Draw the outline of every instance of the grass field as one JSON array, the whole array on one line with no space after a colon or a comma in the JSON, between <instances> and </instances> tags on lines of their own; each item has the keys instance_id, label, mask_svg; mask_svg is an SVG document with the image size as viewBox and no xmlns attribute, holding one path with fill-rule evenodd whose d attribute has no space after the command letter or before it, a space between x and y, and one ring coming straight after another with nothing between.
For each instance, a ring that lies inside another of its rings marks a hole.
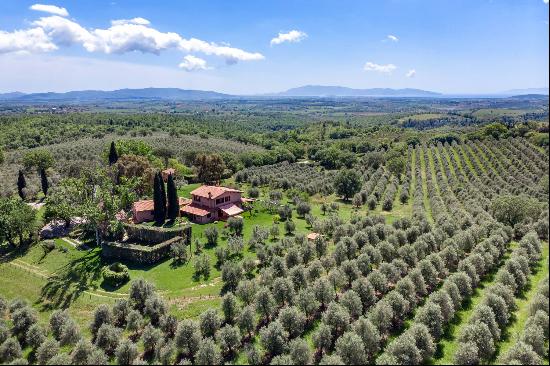
<instances>
[{"instance_id":1,"label":"grass field","mask_svg":"<svg viewBox=\"0 0 550 366\"><path fill-rule=\"evenodd\" d=\"M23 252L19 251L0 258L0 294L8 299L19 298L27 299L39 312L41 321L46 322L52 310L59 308L69 308L71 314L84 330L86 329L93 311L100 303L113 303L116 299L126 297L129 289L129 283L114 289L104 285L101 273L102 269L108 262L102 258L99 247L82 251L74 246L74 241L62 239L55 239L56 248L47 253L39 243ZM143 278L153 283L171 307L172 311L180 318L195 317L209 307L219 307L221 286L220 269L216 267L215 247L205 247L204 252L210 256L211 272L209 279L194 279L193 256L188 262L181 265L175 265L171 258L150 266L128 264L131 279ZM334 196L322 197L317 195L310 198L311 214L322 219L321 203L339 203L338 215L347 221L354 215L381 214L390 224L393 220L411 215L411 204L402 204L396 199L393 210L389 212L382 211L380 205L370 213L365 205L358 209ZM262 203L268 196L270 188L262 187L259 200L255 205L254 209L243 214L244 222L243 239L247 244L255 224L269 229L273 224L275 215L269 212ZM225 222L217 222L205 225L192 224L192 244L198 239L201 243L205 244L204 230L210 226L218 227L219 234L218 247L227 245ZM295 234L308 234L311 230L303 218L298 218L294 209L293 218L296 227ZM187 197L200 184L189 184L179 190L180 196ZM255 256L254 252L245 247L244 256ZM279 222L281 237L285 235L284 222ZM243 184L242 188L245 192L249 187ZM289 203L285 196L283 203Z\"/></svg>"}]
</instances>

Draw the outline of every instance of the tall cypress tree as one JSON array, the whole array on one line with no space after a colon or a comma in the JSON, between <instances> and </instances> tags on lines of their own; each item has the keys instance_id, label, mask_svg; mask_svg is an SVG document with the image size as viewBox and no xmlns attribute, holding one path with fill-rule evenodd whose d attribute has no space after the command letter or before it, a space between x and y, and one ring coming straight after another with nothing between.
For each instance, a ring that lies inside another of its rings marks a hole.
<instances>
[{"instance_id":1,"label":"tall cypress tree","mask_svg":"<svg viewBox=\"0 0 550 366\"><path fill-rule=\"evenodd\" d=\"M24 174L22 170L19 170L18 180L17 181L18 193L22 200L25 200L25 195L24 190L26 187L26 180Z\"/></svg>"},{"instance_id":2,"label":"tall cypress tree","mask_svg":"<svg viewBox=\"0 0 550 366\"><path fill-rule=\"evenodd\" d=\"M118 155L114 141L112 141L110 147L109 158L108 156L109 161L109 165L111 165L115 164L118 160Z\"/></svg>"},{"instance_id":3,"label":"tall cypress tree","mask_svg":"<svg viewBox=\"0 0 550 366\"><path fill-rule=\"evenodd\" d=\"M162 206L163 204L161 187L159 183L159 175L155 173L153 188L153 194L154 210L153 214L155 223L160 226L164 221L163 210Z\"/></svg>"},{"instance_id":4,"label":"tall cypress tree","mask_svg":"<svg viewBox=\"0 0 550 366\"><path fill-rule=\"evenodd\" d=\"M158 174L160 187L161 191L161 196L163 204L162 207L162 215L164 221L166 219L167 211L167 200L166 189L164 181L161 173L159 172Z\"/></svg>"},{"instance_id":5,"label":"tall cypress tree","mask_svg":"<svg viewBox=\"0 0 550 366\"><path fill-rule=\"evenodd\" d=\"M173 221L178 217L179 213L179 200L175 183L172 174L168 175L167 188L167 193L168 203L167 214L168 220Z\"/></svg>"},{"instance_id":6,"label":"tall cypress tree","mask_svg":"<svg viewBox=\"0 0 550 366\"><path fill-rule=\"evenodd\" d=\"M42 169L40 169L41 187L44 194L46 197L48 190L49 186L47 178L46 171L43 167Z\"/></svg>"}]
</instances>

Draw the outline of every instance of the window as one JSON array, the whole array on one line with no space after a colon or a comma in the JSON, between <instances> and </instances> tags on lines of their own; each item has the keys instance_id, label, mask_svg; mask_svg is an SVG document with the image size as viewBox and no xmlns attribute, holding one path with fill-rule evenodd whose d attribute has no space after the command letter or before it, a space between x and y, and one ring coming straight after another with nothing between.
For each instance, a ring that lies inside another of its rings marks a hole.
<instances>
[{"instance_id":1,"label":"window","mask_svg":"<svg viewBox=\"0 0 550 366\"><path fill-rule=\"evenodd\" d=\"M225 202L229 202L230 200L230 196L226 196L228 197L225 197Z\"/></svg>"},{"instance_id":2,"label":"window","mask_svg":"<svg viewBox=\"0 0 550 366\"><path fill-rule=\"evenodd\" d=\"M207 216L207 218L210 218L211 217L211 213L208 213Z\"/></svg>"},{"instance_id":3,"label":"window","mask_svg":"<svg viewBox=\"0 0 550 366\"><path fill-rule=\"evenodd\" d=\"M193 196L193 200L198 201L196 202L200 202L201 201L200 196Z\"/></svg>"},{"instance_id":4,"label":"window","mask_svg":"<svg viewBox=\"0 0 550 366\"><path fill-rule=\"evenodd\" d=\"M223 199L223 198L219 199L216 199L216 204L219 204L224 202Z\"/></svg>"}]
</instances>

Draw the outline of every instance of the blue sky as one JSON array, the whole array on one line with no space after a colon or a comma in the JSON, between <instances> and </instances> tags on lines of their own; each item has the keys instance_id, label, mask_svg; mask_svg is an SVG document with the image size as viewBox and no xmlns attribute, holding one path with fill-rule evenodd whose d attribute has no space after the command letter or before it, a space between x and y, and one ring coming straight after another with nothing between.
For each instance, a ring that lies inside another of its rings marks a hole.
<instances>
[{"instance_id":1,"label":"blue sky","mask_svg":"<svg viewBox=\"0 0 550 366\"><path fill-rule=\"evenodd\" d=\"M294 1L121 1L63 1L47 2L1 0L0 5L0 92L19 90L26 92L149 87L176 87L246 94L273 92L307 84L338 85L360 88L381 87L426 89L447 93L488 93L520 88L548 87L548 3L543 0L462 0Z\"/></svg>"}]
</instances>

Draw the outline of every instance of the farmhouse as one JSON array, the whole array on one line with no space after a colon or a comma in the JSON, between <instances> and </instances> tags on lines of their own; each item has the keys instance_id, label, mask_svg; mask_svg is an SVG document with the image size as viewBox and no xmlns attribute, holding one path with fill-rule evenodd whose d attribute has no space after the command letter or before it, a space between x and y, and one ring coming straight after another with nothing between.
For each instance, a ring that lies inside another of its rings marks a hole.
<instances>
[{"instance_id":1,"label":"farmhouse","mask_svg":"<svg viewBox=\"0 0 550 366\"><path fill-rule=\"evenodd\" d=\"M242 207L243 202L249 201L241 196L242 191L230 188L218 186L210 186L204 185L191 192L192 199L190 204L182 207L181 212L189 217L191 221L199 223L205 223L217 220L224 220L230 217L236 216L240 214L244 211Z\"/></svg>"},{"instance_id":2,"label":"farmhouse","mask_svg":"<svg viewBox=\"0 0 550 366\"><path fill-rule=\"evenodd\" d=\"M139 223L153 221L154 219L154 200L141 200L134 203L132 207L132 221L137 224ZM179 197L180 213L182 208L187 205L191 203L191 200L185 198Z\"/></svg>"},{"instance_id":3,"label":"farmhouse","mask_svg":"<svg viewBox=\"0 0 550 366\"><path fill-rule=\"evenodd\" d=\"M204 185L191 192L192 199L179 197L180 211L180 216L186 216L192 221L198 223L206 223L218 220L225 220L231 217L236 216L244 212L243 208L243 204L254 201L253 199L243 198L241 190L218 186L210 186ZM154 200L142 200L134 203L132 209L132 221L137 224L154 220Z\"/></svg>"}]
</instances>

